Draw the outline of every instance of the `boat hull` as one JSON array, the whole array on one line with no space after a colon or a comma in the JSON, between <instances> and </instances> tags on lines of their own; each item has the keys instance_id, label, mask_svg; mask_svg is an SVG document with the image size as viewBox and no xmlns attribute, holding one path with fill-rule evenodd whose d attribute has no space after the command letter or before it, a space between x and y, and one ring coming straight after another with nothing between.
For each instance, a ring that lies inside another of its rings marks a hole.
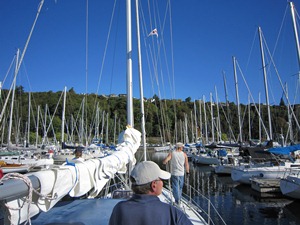
<instances>
[{"instance_id":1,"label":"boat hull","mask_svg":"<svg viewBox=\"0 0 300 225\"><path fill-rule=\"evenodd\" d=\"M280 189L283 195L293 198L298 199L300 199L300 178L296 176L292 175L290 176L288 176L280 181Z\"/></svg>"},{"instance_id":2,"label":"boat hull","mask_svg":"<svg viewBox=\"0 0 300 225\"><path fill-rule=\"evenodd\" d=\"M244 168L234 167L231 172L231 177L233 181L245 184L251 184L251 178L271 179L273 179L284 178L287 174L287 168L282 166L277 166L279 167L270 167Z\"/></svg>"}]
</instances>

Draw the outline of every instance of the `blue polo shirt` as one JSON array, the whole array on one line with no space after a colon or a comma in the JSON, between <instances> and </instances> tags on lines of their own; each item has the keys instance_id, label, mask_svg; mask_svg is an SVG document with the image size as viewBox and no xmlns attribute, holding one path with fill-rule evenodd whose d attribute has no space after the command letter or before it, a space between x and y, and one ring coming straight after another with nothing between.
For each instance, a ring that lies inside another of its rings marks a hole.
<instances>
[{"instance_id":1,"label":"blue polo shirt","mask_svg":"<svg viewBox=\"0 0 300 225\"><path fill-rule=\"evenodd\" d=\"M134 194L133 197L126 201L119 202L114 208L110 218L109 225L192 225L191 221L187 217L184 213L172 205L161 202L157 196L149 195L143 194L145 195Z\"/></svg>"}]
</instances>

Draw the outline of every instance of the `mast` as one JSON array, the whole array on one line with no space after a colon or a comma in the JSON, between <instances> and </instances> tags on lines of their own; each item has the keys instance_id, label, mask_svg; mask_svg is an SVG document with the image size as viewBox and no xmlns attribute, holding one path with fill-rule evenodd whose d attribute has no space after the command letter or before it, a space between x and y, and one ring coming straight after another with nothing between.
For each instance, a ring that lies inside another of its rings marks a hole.
<instances>
[{"instance_id":1,"label":"mast","mask_svg":"<svg viewBox=\"0 0 300 225\"><path fill-rule=\"evenodd\" d=\"M193 115L192 111L190 111L191 117L191 142L194 142L194 126L193 119Z\"/></svg>"},{"instance_id":2,"label":"mast","mask_svg":"<svg viewBox=\"0 0 300 225\"><path fill-rule=\"evenodd\" d=\"M299 41L297 27L295 16L295 11L293 2L290 2L291 13L292 17L294 32L295 39L296 43L297 54L298 58L298 65L300 68L300 52Z\"/></svg>"},{"instance_id":3,"label":"mast","mask_svg":"<svg viewBox=\"0 0 300 225\"><path fill-rule=\"evenodd\" d=\"M109 142L108 135L109 121L109 113L107 113L106 116L106 139L105 140L107 141L105 141L108 146Z\"/></svg>"},{"instance_id":4,"label":"mast","mask_svg":"<svg viewBox=\"0 0 300 225\"><path fill-rule=\"evenodd\" d=\"M214 132L214 123L213 108L212 97L212 93L210 93L210 101L211 105L210 103L211 107L211 125L212 139L212 143L216 142L215 141Z\"/></svg>"},{"instance_id":5,"label":"mast","mask_svg":"<svg viewBox=\"0 0 300 225\"><path fill-rule=\"evenodd\" d=\"M262 139L261 134L261 119L259 119L259 142L260 144ZM260 91L259 93L259 117L261 117L261 104L260 103L261 101L260 98L261 100L260 95Z\"/></svg>"},{"instance_id":6,"label":"mast","mask_svg":"<svg viewBox=\"0 0 300 225\"><path fill-rule=\"evenodd\" d=\"M250 106L251 108L250 103L250 94L248 94L248 117L249 131L248 130L249 134L249 140L253 139L252 138L251 133L251 111Z\"/></svg>"},{"instance_id":7,"label":"mast","mask_svg":"<svg viewBox=\"0 0 300 225\"><path fill-rule=\"evenodd\" d=\"M133 113L133 109L132 90L132 48L131 19L131 0L126 0L126 13L127 41L127 52L126 56L127 60L127 123L132 127L134 127Z\"/></svg>"},{"instance_id":8,"label":"mast","mask_svg":"<svg viewBox=\"0 0 300 225\"><path fill-rule=\"evenodd\" d=\"M65 118L65 114L66 98L66 86L64 89L64 96L63 105L62 118L61 133L61 145L64 141L64 134Z\"/></svg>"},{"instance_id":9,"label":"mast","mask_svg":"<svg viewBox=\"0 0 300 225\"><path fill-rule=\"evenodd\" d=\"M260 45L262 61L262 64L264 79L265 90L266 100L268 114L269 130L269 139L272 140L273 138L272 131L271 116L269 100L268 88L267 85L268 85L267 80L266 67L264 57L264 50L262 40L262 32L260 27L258 27L259 35Z\"/></svg>"},{"instance_id":10,"label":"mast","mask_svg":"<svg viewBox=\"0 0 300 225\"><path fill-rule=\"evenodd\" d=\"M8 137L7 141L8 147L9 148L11 141L12 122L13 115L14 101L15 92L16 84L16 79L18 71L19 61L18 62L19 58L19 55L20 51L18 48L17 52L16 61L16 65L14 74L13 85L12 97L11 104L10 115L9 126L8 133Z\"/></svg>"},{"instance_id":11,"label":"mast","mask_svg":"<svg viewBox=\"0 0 300 225\"><path fill-rule=\"evenodd\" d=\"M29 104L28 111L28 119L27 134L27 143L28 144L25 144L29 146L30 136L30 116L31 102L31 92L29 92L28 95L28 100ZM24 147L26 147L25 145Z\"/></svg>"},{"instance_id":12,"label":"mast","mask_svg":"<svg viewBox=\"0 0 300 225\"><path fill-rule=\"evenodd\" d=\"M184 123L184 129L185 139L185 143L189 143L188 133L187 120L187 114L184 114L184 120L185 118Z\"/></svg>"},{"instance_id":13,"label":"mast","mask_svg":"<svg viewBox=\"0 0 300 225\"><path fill-rule=\"evenodd\" d=\"M203 142L202 138L203 138L202 132L203 126L202 121L202 117L201 102L202 102L199 98L199 121L200 125L199 126L200 132L200 136L201 142Z\"/></svg>"},{"instance_id":14,"label":"mast","mask_svg":"<svg viewBox=\"0 0 300 225\"><path fill-rule=\"evenodd\" d=\"M204 114L205 128L206 143L207 145L208 143L208 133L207 122L206 109L206 105L205 96L203 96L203 100Z\"/></svg>"},{"instance_id":15,"label":"mast","mask_svg":"<svg viewBox=\"0 0 300 225\"><path fill-rule=\"evenodd\" d=\"M296 45L297 50L298 66L299 67L298 69L300 70L300 54L299 39L298 34L296 21L295 16L295 8L293 2L290 2L291 12L293 23L294 33ZM289 105L290 109L298 128L299 129L300 129L298 121L290 104ZM298 86L300 83L300 72L298 72Z\"/></svg>"},{"instance_id":16,"label":"mast","mask_svg":"<svg viewBox=\"0 0 300 225\"><path fill-rule=\"evenodd\" d=\"M138 59L138 65L139 79L140 95L141 113L141 124L142 136L144 155L144 161L148 160L147 159L146 152L146 141L145 122L144 104L143 85L143 80L142 67L141 54L140 35L139 15L138 7L139 8L138 0L135 1L136 5L136 18L137 36L137 41Z\"/></svg>"},{"instance_id":17,"label":"mast","mask_svg":"<svg viewBox=\"0 0 300 225\"><path fill-rule=\"evenodd\" d=\"M195 142L199 141L198 140L198 131L197 118L196 105L196 101L194 101L194 113L195 117L194 115L195 119Z\"/></svg>"},{"instance_id":18,"label":"mast","mask_svg":"<svg viewBox=\"0 0 300 225\"><path fill-rule=\"evenodd\" d=\"M242 143L242 133L241 122L241 118L240 105L239 98L238 85L236 69L236 58L234 57L231 59L233 60L234 72L235 85L236 93L236 98L238 110L238 114L239 130L239 141L241 145Z\"/></svg>"},{"instance_id":19,"label":"mast","mask_svg":"<svg viewBox=\"0 0 300 225\"><path fill-rule=\"evenodd\" d=\"M294 141L293 135L292 122L292 116L291 114L289 105L287 105L288 115L288 125L290 133L290 142L293 143ZM286 92L288 96L288 87L286 83Z\"/></svg>"},{"instance_id":20,"label":"mast","mask_svg":"<svg viewBox=\"0 0 300 225\"><path fill-rule=\"evenodd\" d=\"M218 137L218 141L221 142L222 140L222 136L220 119L219 106L218 98L217 87L215 86L216 101L217 111L217 125L216 123Z\"/></svg>"},{"instance_id":21,"label":"mast","mask_svg":"<svg viewBox=\"0 0 300 225\"><path fill-rule=\"evenodd\" d=\"M226 107L227 111L227 115L229 126L229 128L231 127L231 122L229 116L230 115L229 110L229 106L228 95L227 86L225 73L223 70L223 77L224 85L225 95ZM231 134L230 129L229 130L229 141L231 144Z\"/></svg>"},{"instance_id":22,"label":"mast","mask_svg":"<svg viewBox=\"0 0 300 225\"><path fill-rule=\"evenodd\" d=\"M37 114L36 129L36 143L35 147L37 148L38 144L38 138L39 124L39 117L40 109L40 105L38 105Z\"/></svg>"}]
</instances>

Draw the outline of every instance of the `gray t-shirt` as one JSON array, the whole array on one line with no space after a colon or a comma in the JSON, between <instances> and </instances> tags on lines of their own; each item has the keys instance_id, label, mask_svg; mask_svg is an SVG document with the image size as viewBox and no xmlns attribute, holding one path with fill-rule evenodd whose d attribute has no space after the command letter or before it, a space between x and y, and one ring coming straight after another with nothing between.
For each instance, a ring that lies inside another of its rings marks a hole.
<instances>
[{"instance_id":1,"label":"gray t-shirt","mask_svg":"<svg viewBox=\"0 0 300 225\"><path fill-rule=\"evenodd\" d=\"M185 159L184 152L175 150L175 151L172 152L171 165L171 175L178 176L184 176L184 167Z\"/></svg>"}]
</instances>

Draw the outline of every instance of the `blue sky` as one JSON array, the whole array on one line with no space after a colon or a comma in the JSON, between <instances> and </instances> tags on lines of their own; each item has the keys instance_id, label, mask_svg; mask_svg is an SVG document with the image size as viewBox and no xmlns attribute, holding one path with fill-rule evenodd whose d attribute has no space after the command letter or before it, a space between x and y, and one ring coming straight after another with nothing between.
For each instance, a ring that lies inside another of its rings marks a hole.
<instances>
[{"instance_id":1,"label":"blue sky","mask_svg":"<svg viewBox=\"0 0 300 225\"><path fill-rule=\"evenodd\" d=\"M232 57L236 57L238 65L237 71L240 102L247 103L249 93L244 81L245 78L255 103L259 101L266 102L258 34L258 25L262 28L265 45L266 60L268 66L267 75L270 104L278 104L283 92L267 51L271 52L282 83L287 83L290 101L300 103L299 93L296 92L297 75L299 68L289 5L286 0L249 0L245 1L235 0L171 0L171 17L165 0L141 0L141 37L144 90L144 96L150 98L155 94L163 98L184 100L189 96L193 101L205 97L209 102L211 92L216 102L216 89L219 101L225 101L223 74L225 74L229 101L236 102ZM22 85L26 91L36 92L43 91L62 91L65 86L69 89L73 87L77 93L119 94L126 93L126 67L125 0L117 1L110 31L109 41L106 45L113 8L115 1L88 0L88 32L86 32L87 17L86 8L86 0L45 0L25 55L18 77L17 85ZM4 80L17 49L23 50L37 11L39 0L0 0L0 80ZM133 30L133 96L139 98L136 52L135 14L133 14L132 24ZM4 83L4 88L9 88L12 78L12 72L10 72ZM146 35L155 27L158 31L158 38ZM296 9L300 9L300 0L294 2ZM132 9L135 13L135 1L132 1Z\"/></svg>"}]
</instances>

